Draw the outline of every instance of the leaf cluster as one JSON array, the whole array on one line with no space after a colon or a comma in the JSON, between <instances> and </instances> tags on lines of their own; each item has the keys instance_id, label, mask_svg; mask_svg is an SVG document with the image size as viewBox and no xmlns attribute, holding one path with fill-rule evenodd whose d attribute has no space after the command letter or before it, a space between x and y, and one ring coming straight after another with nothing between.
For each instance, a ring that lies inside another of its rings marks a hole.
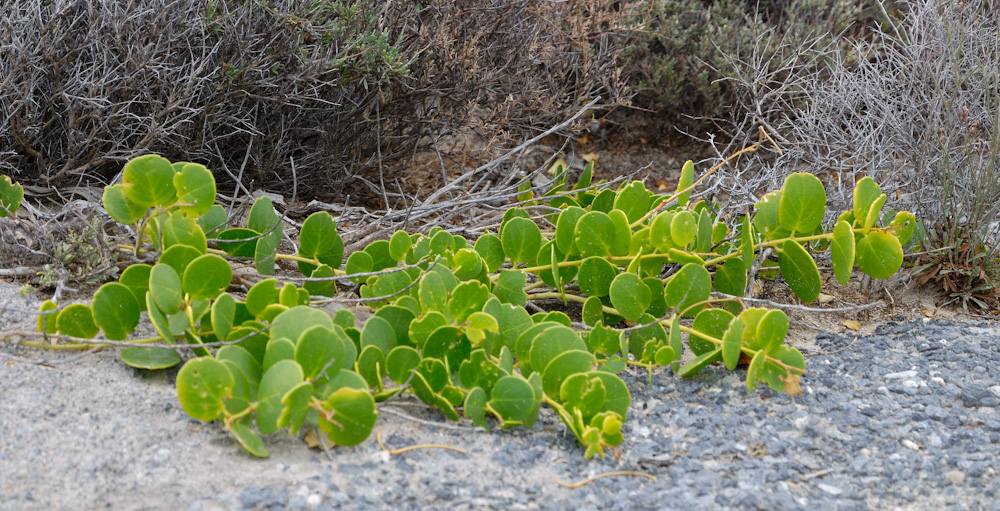
<instances>
[{"instance_id":1,"label":"leaf cluster","mask_svg":"<svg viewBox=\"0 0 1000 511\"><path fill-rule=\"evenodd\" d=\"M130 265L116 282L101 286L92 303L67 306L39 328L79 338L126 339L146 312L162 342L187 344L198 357L186 362L177 377L178 399L188 415L205 421L219 420L256 456L269 454L261 437L287 427L294 434L307 424L320 429L334 445L355 445L368 437L377 419L377 404L410 393L454 421L464 416L483 428L533 427L544 404L555 412L592 457L620 444L631 397L618 373L630 364L649 370L662 365L687 378L718 362L730 370L747 364L746 385L751 392L762 382L774 390L796 394L806 364L801 352L784 344L790 321L783 311L751 308L712 292L743 297L753 263L767 247L778 253L777 267L794 293L805 302L816 300L822 283L812 252L829 248L838 280L847 281L855 265L872 277L885 278L900 268L903 245L916 224L912 214L900 212L886 225L879 225L886 197L871 179L858 182L853 209L841 213L831 233L822 229L826 199L823 183L810 174L794 174L730 227L713 204L690 200L695 181L693 163L686 163L675 194L655 194L637 180L614 189L592 186L593 164L571 185L567 170L559 167L551 190L542 196L523 193L528 204L547 205L549 213L534 219L523 208L508 209L497 233L486 233L473 242L435 227L424 235L398 231L390 239L373 242L344 259L344 245L328 212L313 213L302 225L296 255L277 253L284 225L266 196L253 203L245 227L228 228L223 208L215 204L215 181L203 166L147 155L128 162L122 183L106 188L103 202L116 221L137 225L138 249L157 251L157 263ZM301 287L272 277L260 280L240 299L231 293L233 258L251 258L261 276L273 275L276 258L294 259L305 278ZM359 327L352 311L340 310L333 316L310 306L314 297L334 295L336 279L351 279L375 313ZM176 350L137 344L121 351L122 361L135 367L162 368L181 363ZM578 304L585 329L560 310L529 314L527 302Z\"/></svg>"}]
</instances>

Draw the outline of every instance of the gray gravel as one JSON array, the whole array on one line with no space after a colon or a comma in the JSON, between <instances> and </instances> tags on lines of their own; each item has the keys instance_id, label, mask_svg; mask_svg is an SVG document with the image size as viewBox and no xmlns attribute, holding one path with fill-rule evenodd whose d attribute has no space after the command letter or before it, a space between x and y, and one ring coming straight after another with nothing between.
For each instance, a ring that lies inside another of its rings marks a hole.
<instances>
[{"instance_id":1,"label":"gray gravel","mask_svg":"<svg viewBox=\"0 0 1000 511\"><path fill-rule=\"evenodd\" d=\"M152 373L125 368L110 351L47 367L10 360L10 356L66 360L73 357L2 346L0 365L0 510L69 509L307 510L312 509L666 509L877 510L970 509L1000 510L1000 414L1000 326L990 323L952 323L935 320L884 324L869 338L819 334L817 353L807 353L809 372L802 380L803 394L793 397L766 390L748 395L741 370L731 374L716 366L691 381L680 381L668 371L654 375L651 388L643 372L624 375L634 397L619 458L588 460L550 412L532 431L514 430L488 434L438 427L383 413L378 424L388 448L421 443L446 444L469 451L421 450L391 457L372 440L356 447L334 449L332 459L282 432L267 439L273 457L262 461L249 456L216 424L205 425L184 415L172 389L176 371ZM558 485L614 470L639 470L657 477L656 482L634 476L603 478L573 491ZM433 410L403 401L394 408L440 425L447 422ZM24 328L32 319L7 312L0 320L1 329ZM30 308L33 304L15 297L12 306Z\"/></svg>"}]
</instances>

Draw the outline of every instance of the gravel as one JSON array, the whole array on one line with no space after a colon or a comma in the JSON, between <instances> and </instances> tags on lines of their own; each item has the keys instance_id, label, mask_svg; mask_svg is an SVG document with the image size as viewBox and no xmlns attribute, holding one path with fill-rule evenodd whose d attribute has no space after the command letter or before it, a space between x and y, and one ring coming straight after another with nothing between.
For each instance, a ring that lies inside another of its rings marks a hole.
<instances>
[{"instance_id":1,"label":"gravel","mask_svg":"<svg viewBox=\"0 0 1000 511\"><path fill-rule=\"evenodd\" d=\"M793 397L764 389L748 395L742 369L732 373L713 366L692 380L679 380L668 371L654 373L651 387L643 371L623 375L634 396L619 455L590 461L550 412L533 428L481 433L455 428L439 414L405 399L382 413L377 426L388 448L431 443L466 449L466 454L440 449L421 449L392 457L372 439L354 448L336 448L329 455L309 449L298 439L281 432L266 439L273 457L261 460L250 456L218 425L189 419L178 405L173 387L176 371L139 372L122 365L111 351L81 357L0 346L0 510L51 509L323 510L342 509L546 509L613 510L658 509L884 510L1000 509L1000 414L1000 324L926 320L883 324L867 338L823 333L816 337L817 352L806 353L809 373L802 378L802 394ZM635 476L606 477L574 490L558 485L621 469L653 475L657 481ZM0 315L1 330L30 327L33 317L7 312ZM38 307L0 284L0 302L22 309ZM26 363L20 359L46 357L54 367ZM400 411L430 424L400 417Z\"/></svg>"}]
</instances>

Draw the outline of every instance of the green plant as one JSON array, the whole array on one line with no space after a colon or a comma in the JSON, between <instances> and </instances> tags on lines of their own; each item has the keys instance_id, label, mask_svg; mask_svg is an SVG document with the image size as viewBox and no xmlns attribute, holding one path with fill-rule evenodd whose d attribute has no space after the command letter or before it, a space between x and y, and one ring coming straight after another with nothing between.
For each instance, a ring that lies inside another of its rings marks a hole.
<instances>
[{"instance_id":1,"label":"green plant","mask_svg":"<svg viewBox=\"0 0 1000 511\"><path fill-rule=\"evenodd\" d=\"M631 364L648 370L665 365L688 378L717 362L731 370L748 363L746 382L749 392L760 384L795 395L806 364L800 351L783 343L790 322L783 311L743 307L737 298L712 298L712 290L742 297L754 259L767 247L778 253L778 268L797 297L809 303L819 296L822 279L808 247L829 246L837 280L847 282L855 263L868 275L882 279L896 272L915 222L912 214L899 212L887 226L879 223L886 197L870 178L858 183L853 208L841 214L831 233L823 230L826 190L815 176L795 173L730 228L710 203L690 201L696 184L692 162L685 164L676 193L658 196L636 180L615 189L592 185L592 164L572 187L563 168L544 197L523 194L527 201L559 208L537 220L550 225L543 231L524 209L508 209L496 234L485 234L473 242L436 228L423 235L399 231L343 258L344 245L328 212L313 213L302 225L297 255L277 253L284 226L266 196L253 203L246 226L219 231L216 250L208 247L206 234L228 221L215 199L214 179L205 167L146 155L126 164L123 183L105 189L104 204L116 221L137 226L138 242L132 250L156 250L158 263L130 265L116 282L102 285L91 305L73 304L58 311L46 330L82 347L103 344L89 341L101 330L107 339L125 340L145 309L159 337L126 342L120 358L131 366L156 369L180 364L175 343L182 342L199 356L186 362L177 375L177 395L185 411L196 419L222 422L251 454L269 455L261 436L287 427L293 434L308 424L318 428L336 445L355 445L370 436L380 403L409 392L455 421L461 414L486 429L492 416L502 428L534 425L543 404L555 411L591 457L619 444L631 399L625 383L615 374ZM259 274L272 275L276 258L294 260L305 277L302 286L265 277L251 287L242 301L227 292L233 277L228 257L252 258ZM375 312L359 330L353 313L342 309L333 316L309 306L312 296L334 294L336 279L352 279ZM561 304L560 310L531 314L523 307L529 302ZM587 328L575 330L569 314L578 312ZM683 362L684 336L694 357ZM612 328L623 321L634 326L624 329Z\"/></svg>"},{"instance_id":2,"label":"green plant","mask_svg":"<svg viewBox=\"0 0 1000 511\"><path fill-rule=\"evenodd\" d=\"M0 218L14 215L19 208L24 196L23 188L19 183L13 182L9 176L0 176Z\"/></svg>"}]
</instances>

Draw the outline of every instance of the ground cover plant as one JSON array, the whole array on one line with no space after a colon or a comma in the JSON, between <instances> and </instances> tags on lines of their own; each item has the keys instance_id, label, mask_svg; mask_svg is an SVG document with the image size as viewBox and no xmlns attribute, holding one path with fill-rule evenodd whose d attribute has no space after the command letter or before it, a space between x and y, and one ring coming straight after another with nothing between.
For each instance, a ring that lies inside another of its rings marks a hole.
<instances>
[{"instance_id":1,"label":"ground cover plant","mask_svg":"<svg viewBox=\"0 0 1000 511\"><path fill-rule=\"evenodd\" d=\"M794 173L756 204L753 213L729 215L729 224L715 205L690 197L712 168L696 181L693 163L686 163L674 193L658 195L636 180L614 188L593 181L593 164L572 182L566 168L559 166L550 189L538 196L526 182L519 206L507 210L499 229L471 241L437 228L420 234L401 231L347 255L334 218L324 211L311 214L301 226L295 254L277 252L285 227L268 196L256 199L243 226L232 227L216 197L216 181L205 166L145 154L124 166L122 183L105 188L103 202L110 217L134 228L135 243L118 249L151 258L123 270L118 281L101 285L90 303L60 307L49 301L42 306L37 335L18 333L20 345L61 349L121 348L121 361L136 368L161 369L182 363L181 351L194 352L177 373L177 398L191 418L221 421L248 451L260 457L270 454L261 436L315 426L335 445L354 445L368 438L377 420L379 404L409 393L456 421L464 416L480 427L533 427L544 404L558 415L591 457L620 444L631 398L618 373L630 365L650 371L661 365L686 378L719 363L729 370L745 365L748 392L763 384L779 392L798 393L806 367L802 353L784 343L790 322L783 311L745 306L739 299L759 266L780 274L801 302L817 300L823 282L813 254L828 251L836 280L845 284L856 267L873 278L888 278L898 270L917 221L911 213L882 214L887 198L871 178L859 180L851 206L826 229L826 191L816 176ZM358 293L375 313L361 325L348 309L329 314L309 305L337 293L337 281L359 284ZM250 261L261 278L240 297L232 293L234 261ZM158 337L126 340L140 322L144 310ZM294 261L303 277L273 277L278 259ZM8 210L15 210L16 187L7 186L0 197ZM38 335L56 344L27 340ZM546 306L532 315L526 306ZM777 253L776 265L763 254Z\"/></svg>"}]
</instances>

